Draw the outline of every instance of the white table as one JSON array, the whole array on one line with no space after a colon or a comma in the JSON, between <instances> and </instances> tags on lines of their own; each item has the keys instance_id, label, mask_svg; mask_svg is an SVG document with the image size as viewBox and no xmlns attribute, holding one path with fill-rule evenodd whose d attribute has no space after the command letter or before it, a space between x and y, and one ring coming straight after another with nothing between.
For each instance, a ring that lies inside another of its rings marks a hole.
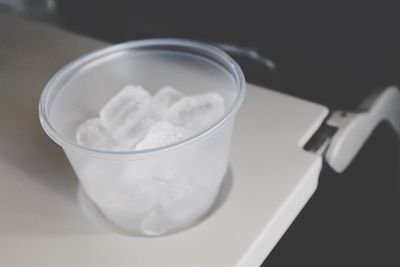
<instances>
[{"instance_id":1,"label":"white table","mask_svg":"<svg viewBox=\"0 0 400 267\"><path fill-rule=\"evenodd\" d=\"M41 128L38 118L38 108L39 95L46 82L54 72L66 63L84 53L106 45L99 42L51 27L0 13L0 245L0 266L14 267L19 266L41 267L134 266L143 267L156 266L189 267L259 266L316 189L322 162L321 156L302 150L303 146L327 116L328 110L322 106L249 84L246 99L238 116L233 141L230 170L220 202L209 217L189 230L164 237L152 238L126 236L112 232L95 222L83 211L77 197L79 184L61 149L47 137Z\"/></svg>"}]
</instances>

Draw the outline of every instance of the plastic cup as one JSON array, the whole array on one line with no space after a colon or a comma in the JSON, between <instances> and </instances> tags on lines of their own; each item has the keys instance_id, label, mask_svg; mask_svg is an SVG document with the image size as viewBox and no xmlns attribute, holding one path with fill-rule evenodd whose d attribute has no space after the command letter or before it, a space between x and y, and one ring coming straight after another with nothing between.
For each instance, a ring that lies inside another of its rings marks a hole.
<instances>
[{"instance_id":1,"label":"plastic cup","mask_svg":"<svg viewBox=\"0 0 400 267\"><path fill-rule=\"evenodd\" d=\"M144 235L161 235L185 229L202 219L211 208L217 196L228 166L230 143L235 116L244 98L245 92L245 80L241 70L234 60L221 50L213 46L198 42L174 39L152 39L154 40L134 41L116 45L88 54L66 65L53 76L46 86L41 96L39 106L40 119L42 126L49 137L62 147L74 170L84 190L94 204L111 223L130 233ZM128 84L139 85L154 94L161 86L170 85L188 95L214 91L225 97L226 113L212 125L186 140L163 147L139 151L107 151L88 148L77 144L75 137L76 129L81 122L97 115L102 106L117 92Z\"/></svg>"}]
</instances>

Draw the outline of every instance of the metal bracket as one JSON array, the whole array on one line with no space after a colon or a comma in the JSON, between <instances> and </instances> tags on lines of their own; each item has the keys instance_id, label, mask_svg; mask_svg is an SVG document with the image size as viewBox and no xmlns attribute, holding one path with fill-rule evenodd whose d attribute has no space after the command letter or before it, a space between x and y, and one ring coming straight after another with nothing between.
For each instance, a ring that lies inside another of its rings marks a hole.
<instances>
[{"instance_id":1,"label":"metal bracket","mask_svg":"<svg viewBox=\"0 0 400 267\"><path fill-rule=\"evenodd\" d=\"M325 158L327 163L337 172L343 172L352 161L375 128L383 121L388 121L400 138L400 93L397 87L391 86L371 96L364 101L360 107L361 112L357 113L342 111L337 111L333 112L326 122L327 125L337 128L336 133L331 137L329 145L325 151Z\"/></svg>"}]
</instances>

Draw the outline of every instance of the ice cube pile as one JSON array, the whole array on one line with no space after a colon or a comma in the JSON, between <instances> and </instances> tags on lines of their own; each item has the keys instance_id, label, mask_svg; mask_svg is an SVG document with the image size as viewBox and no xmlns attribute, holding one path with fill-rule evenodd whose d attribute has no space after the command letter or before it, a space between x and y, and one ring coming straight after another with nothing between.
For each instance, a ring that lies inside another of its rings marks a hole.
<instances>
[{"instance_id":1,"label":"ice cube pile","mask_svg":"<svg viewBox=\"0 0 400 267\"><path fill-rule=\"evenodd\" d=\"M204 142L202 146L193 146L177 153L137 160L104 161L104 165L94 161L87 161L79 170L79 176L87 194L106 216L117 225L134 233L149 235L160 235L191 224L207 212L216 197L226 169L226 157L222 156L224 144L229 141L226 137L217 144ZM77 128L76 137L78 144L92 148L111 151L121 151L144 150L173 144L191 136L208 127L225 113L224 98L218 94L211 92L198 95L188 96L169 86L163 87L153 96L141 87L128 85L108 101L100 111L99 116L85 121ZM207 169L196 163L199 158L204 159Z\"/></svg>"},{"instance_id":2,"label":"ice cube pile","mask_svg":"<svg viewBox=\"0 0 400 267\"><path fill-rule=\"evenodd\" d=\"M76 136L78 144L95 149L113 151L126 151L150 149L176 143L193 135L209 126L225 113L224 98L218 94L213 92L190 96L186 96L181 92L169 86L162 87L154 96L140 86L127 85L106 103L99 113L99 117L91 118L81 123L77 129Z\"/></svg>"}]
</instances>

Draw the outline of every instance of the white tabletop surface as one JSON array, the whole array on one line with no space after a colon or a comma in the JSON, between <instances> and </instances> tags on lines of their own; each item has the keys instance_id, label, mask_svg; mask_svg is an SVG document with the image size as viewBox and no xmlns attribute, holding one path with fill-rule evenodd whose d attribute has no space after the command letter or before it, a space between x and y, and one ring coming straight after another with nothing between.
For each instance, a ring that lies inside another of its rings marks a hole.
<instances>
[{"instance_id":1,"label":"white tabletop surface","mask_svg":"<svg viewBox=\"0 0 400 267\"><path fill-rule=\"evenodd\" d=\"M112 232L91 221L83 212L77 199L79 183L61 149L47 137L40 127L37 107L42 88L53 73L67 62L86 52L101 47L106 44L72 34L52 27L23 20L0 13L0 213L0 266L60 267L115 266L160 266L183 267L200 266L204 267L245 266L259 266L315 190L321 165L321 158L302 149L303 145L319 126L328 113L325 107L254 86L249 84L245 102L237 117L232 147L231 166L220 202L209 217L189 230L164 237L152 238L127 236Z\"/></svg>"}]
</instances>

